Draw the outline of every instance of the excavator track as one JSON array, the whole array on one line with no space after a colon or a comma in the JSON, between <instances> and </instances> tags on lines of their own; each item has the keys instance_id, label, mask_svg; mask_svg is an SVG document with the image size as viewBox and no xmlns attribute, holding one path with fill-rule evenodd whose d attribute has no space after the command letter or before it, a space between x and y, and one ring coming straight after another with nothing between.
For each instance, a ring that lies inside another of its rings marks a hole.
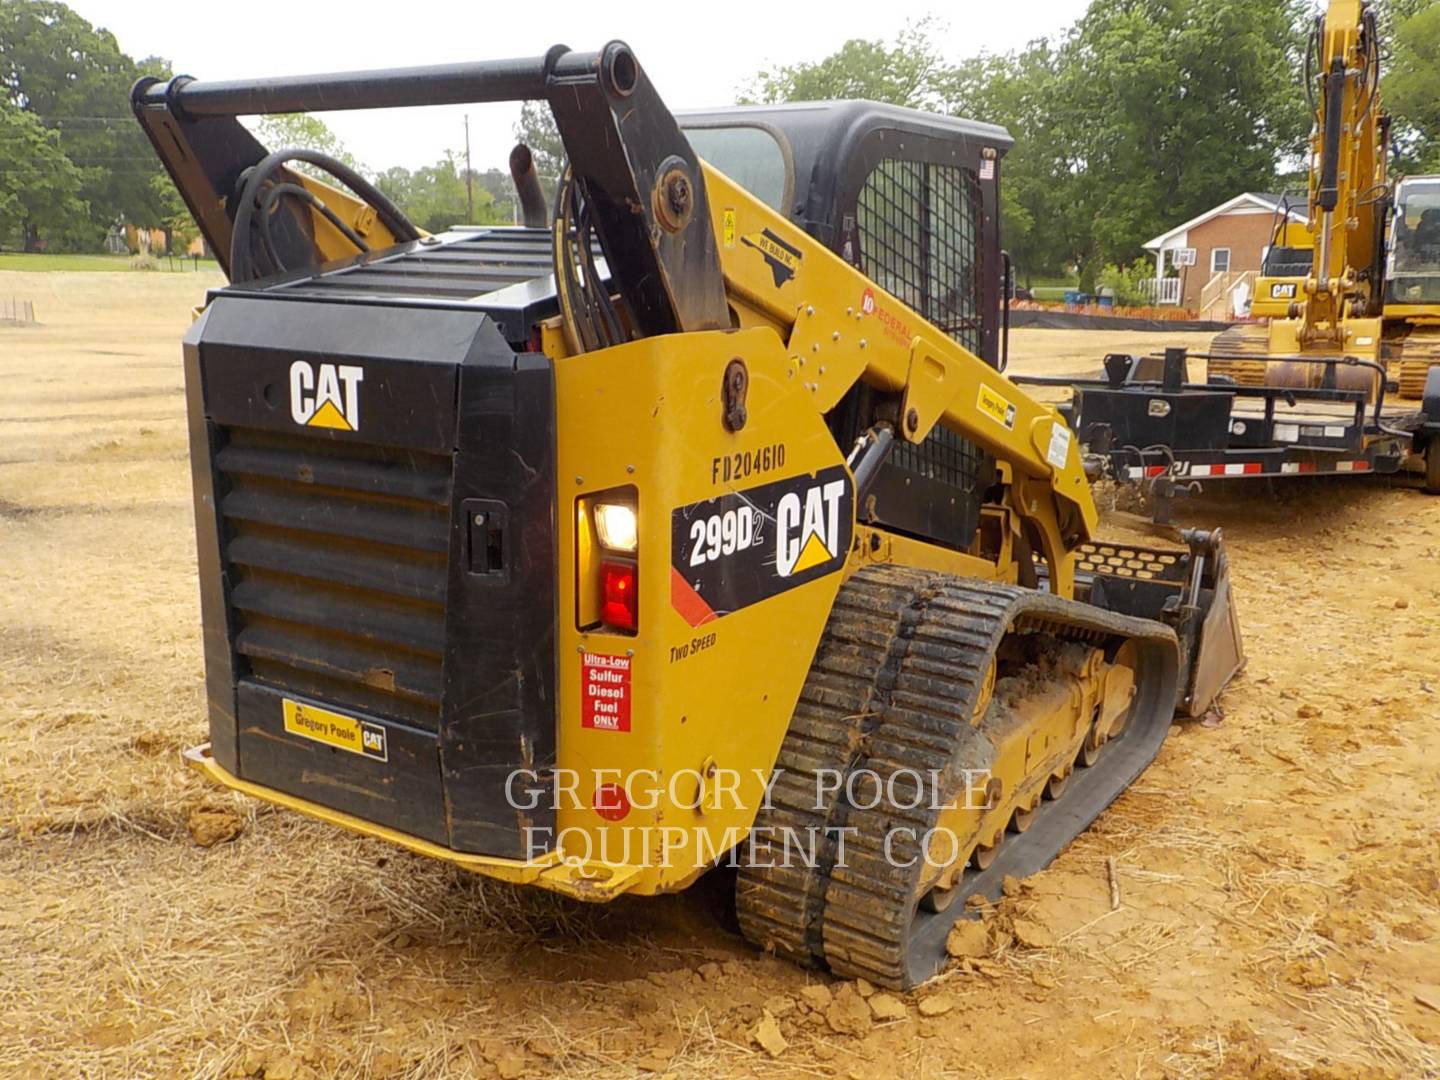
<instances>
[{"instance_id":1,"label":"excavator track","mask_svg":"<svg viewBox=\"0 0 1440 1080\"><path fill-rule=\"evenodd\" d=\"M1005 875L1023 876L1043 868L1145 769L1167 735L1175 703L1177 648L1170 628L1028 589L897 567L871 567L856 573L842 589L777 761L771 796L756 821L756 834L770 853L740 870L736 903L742 930L751 941L800 961L895 988L908 988L932 976L945 960L945 938L971 895L997 896ZM1006 711L989 701L1001 648L1025 638L1046 658L1066 651L1113 656L1129 642L1135 665L1135 692L1124 727L1102 747L1076 741L1039 760L1034 774L998 800L984 821L996 840L1007 823L1018 834L980 846L935 902L934 863L927 863L922 840L970 778L985 775L1002 740L990 726ZM802 853L784 848L793 837L821 838ZM919 781L939 777L939 798Z\"/></svg>"},{"instance_id":2,"label":"excavator track","mask_svg":"<svg viewBox=\"0 0 1440 1080\"><path fill-rule=\"evenodd\" d=\"M1266 382L1266 365L1258 362L1247 362L1246 358L1262 358L1269 355L1269 340L1266 326L1259 324L1238 324L1220 333L1211 341L1210 352L1214 358L1208 361L1207 375L1229 377L1241 386L1264 386Z\"/></svg>"},{"instance_id":3,"label":"excavator track","mask_svg":"<svg viewBox=\"0 0 1440 1080\"><path fill-rule=\"evenodd\" d=\"M1414 401L1422 401L1426 379L1431 367L1440 365L1440 325L1406 325L1406 333L1385 339L1383 349L1388 371L1396 382L1399 398Z\"/></svg>"}]
</instances>

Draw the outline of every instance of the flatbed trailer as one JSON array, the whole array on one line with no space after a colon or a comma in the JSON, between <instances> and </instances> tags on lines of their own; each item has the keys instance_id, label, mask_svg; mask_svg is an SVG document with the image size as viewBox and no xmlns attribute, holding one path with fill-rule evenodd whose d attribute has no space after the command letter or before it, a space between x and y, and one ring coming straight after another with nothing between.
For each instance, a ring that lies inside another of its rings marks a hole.
<instances>
[{"instance_id":1,"label":"flatbed trailer","mask_svg":"<svg viewBox=\"0 0 1440 1080\"><path fill-rule=\"evenodd\" d=\"M1072 388L1072 400L1059 406L1090 455L1093 470L1120 483L1138 484L1151 499L1157 520L1167 520L1171 497L1201 481L1275 480L1299 476L1423 473L1428 491L1440 491L1440 369L1432 370L1422 400L1387 398L1386 370L1374 361L1353 357L1259 357L1256 363L1309 365L1320 369L1319 386L1289 387L1241 384L1221 377L1193 383L1187 375L1190 359L1210 361L1211 355L1171 347L1160 356L1106 355L1101 378L1011 375L1017 383Z\"/></svg>"}]
</instances>

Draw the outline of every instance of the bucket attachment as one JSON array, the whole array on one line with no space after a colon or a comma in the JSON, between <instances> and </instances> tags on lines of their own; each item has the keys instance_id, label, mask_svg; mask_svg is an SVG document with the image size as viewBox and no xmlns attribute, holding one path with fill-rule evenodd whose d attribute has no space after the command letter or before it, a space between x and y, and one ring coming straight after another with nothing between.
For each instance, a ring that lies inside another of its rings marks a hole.
<instances>
[{"instance_id":1,"label":"bucket attachment","mask_svg":"<svg viewBox=\"0 0 1440 1080\"><path fill-rule=\"evenodd\" d=\"M1198 610L1197 633L1189 640L1182 634L1180 643L1189 650L1189 671L1177 710L1189 716L1202 716L1245 662L1242 640L1228 577L1228 566L1220 530L1182 530L1182 536L1192 552L1190 602Z\"/></svg>"},{"instance_id":2,"label":"bucket attachment","mask_svg":"<svg viewBox=\"0 0 1440 1080\"><path fill-rule=\"evenodd\" d=\"M1154 548L1123 542L1098 542L1081 545L1077 566L1077 578L1082 587L1088 586L1088 602L1105 610L1162 621L1174 628L1180 648L1180 673L1175 710L1181 716L1202 716L1246 660L1228 577L1228 565L1220 530L1181 530L1188 550Z\"/></svg>"}]
</instances>

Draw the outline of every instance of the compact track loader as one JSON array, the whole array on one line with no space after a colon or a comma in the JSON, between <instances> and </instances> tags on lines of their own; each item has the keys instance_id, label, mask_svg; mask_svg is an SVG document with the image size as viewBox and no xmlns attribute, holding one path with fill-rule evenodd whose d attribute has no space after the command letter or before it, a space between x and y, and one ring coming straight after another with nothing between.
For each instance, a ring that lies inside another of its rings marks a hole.
<instances>
[{"instance_id":1,"label":"compact track loader","mask_svg":"<svg viewBox=\"0 0 1440 1080\"><path fill-rule=\"evenodd\" d=\"M142 80L134 110L229 276L189 331L185 351L211 743L187 754L192 765L226 786L495 878L597 901L682 890L719 862L737 863L739 921L749 939L787 956L897 987L932 975L964 897L1044 866L1152 761L1175 715L1202 713L1242 661L1220 535L1193 532L1174 550L1104 542L1071 429L1005 378L997 183L1009 136L1000 128L853 101L672 116L624 43L593 53L554 49L543 58L235 83ZM324 154L261 148L236 115L515 99L548 101L569 159L550 213L523 147L511 156L527 224L422 235L377 189ZM326 171L349 191L319 182L299 164Z\"/></svg>"}]
</instances>

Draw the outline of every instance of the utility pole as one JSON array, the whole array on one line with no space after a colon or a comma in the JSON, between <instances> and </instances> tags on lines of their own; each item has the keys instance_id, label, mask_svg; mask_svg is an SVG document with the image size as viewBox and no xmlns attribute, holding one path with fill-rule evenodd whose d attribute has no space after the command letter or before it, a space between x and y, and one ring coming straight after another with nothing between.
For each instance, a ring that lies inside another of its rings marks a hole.
<instances>
[{"instance_id":1,"label":"utility pole","mask_svg":"<svg viewBox=\"0 0 1440 1080\"><path fill-rule=\"evenodd\" d=\"M468 113L464 115L465 138L465 155L467 202L467 224L474 224L473 193L473 172L471 168L470 139Z\"/></svg>"}]
</instances>

